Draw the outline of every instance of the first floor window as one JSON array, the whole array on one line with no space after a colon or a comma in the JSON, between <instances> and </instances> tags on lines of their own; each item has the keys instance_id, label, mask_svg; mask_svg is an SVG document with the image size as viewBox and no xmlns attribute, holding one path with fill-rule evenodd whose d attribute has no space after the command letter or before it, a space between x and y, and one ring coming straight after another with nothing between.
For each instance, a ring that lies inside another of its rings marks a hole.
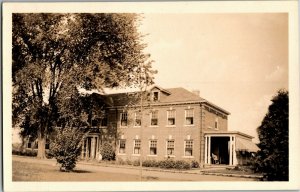
<instances>
[{"instance_id":1,"label":"first floor window","mask_svg":"<svg viewBox=\"0 0 300 192\"><path fill-rule=\"evenodd\" d=\"M120 141L119 146L119 153L123 154L124 152L125 154L126 144L126 140L120 140L119 143Z\"/></svg>"},{"instance_id":2,"label":"first floor window","mask_svg":"<svg viewBox=\"0 0 300 192\"><path fill-rule=\"evenodd\" d=\"M127 126L127 114L128 113L125 112L121 113L121 126Z\"/></svg>"},{"instance_id":3,"label":"first floor window","mask_svg":"<svg viewBox=\"0 0 300 192\"><path fill-rule=\"evenodd\" d=\"M150 140L150 155L157 155L157 140Z\"/></svg>"},{"instance_id":4,"label":"first floor window","mask_svg":"<svg viewBox=\"0 0 300 192\"><path fill-rule=\"evenodd\" d=\"M167 143L167 155L174 155L174 149L175 145L174 144L174 140L168 140Z\"/></svg>"},{"instance_id":5,"label":"first floor window","mask_svg":"<svg viewBox=\"0 0 300 192\"><path fill-rule=\"evenodd\" d=\"M193 140L186 140L185 143L185 156L193 156Z\"/></svg>"},{"instance_id":6,"label":"first floor window","mask_svg":"<svg viewBox=\"0 0 300 192\"><path fill-rule=\"evenodd\" d=\"M158 124L158 111L152 111L151 114L151 126L157 126Z\"/></svg>"},{"instance_id":7,"label":"first floor window","mask_svg":"<svg viewBox=\"0 0 300 192\"><path fill-rule=\"evenodd\" d=\"M140 154L141 144L141 140L134 140L134 154Z\"/></svg>"},{"instance_id":8,"label":"first floor window","mask_svg":"<svg viewBox=\"0 0 300 192\"><path fill-rule=\"evenodd\" d=\"M186 111L185 109L186 122L185 120L186 125L193 125L194 123L194 110L192 109L187 109Z\"/></svg>"},{"instance_id":9,"label":"first floor window","mask_svg":"<svg viewBox=\"0 0 300 192\"><path fill-rule=\"evenodd\" d=\"M175 110L168 110L167 113L168 121L168 125L175 125Z\"/></svg>"}]
</instances>

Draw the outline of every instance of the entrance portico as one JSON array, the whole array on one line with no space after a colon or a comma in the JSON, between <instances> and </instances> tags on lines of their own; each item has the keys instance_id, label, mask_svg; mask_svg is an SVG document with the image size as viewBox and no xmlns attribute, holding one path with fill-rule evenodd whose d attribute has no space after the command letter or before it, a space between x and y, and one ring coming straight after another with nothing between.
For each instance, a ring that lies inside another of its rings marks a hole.
<instances>
[{"instance_id":1,"label":"entrance portico","mask_svg":"<svg viewBox=\"0 0 300 192\"><path fill-rule=\"evenodd\" d=\"M234 166L238 164L237 155L237 151L244 150L254 152L258 150L258 147L251 141L253 137L243 133L234 131L226 131L222 132L218 131L214 131L208 132L204 132L205 141L204 162L205 165L217 164L221 164L225 165Z\"/></svg>"},{"instance_id":2,"label":"entrance portico","mask_svg":"<svg viewBox=\"0 0 300 192\"><path fill-rule=\"evenodd\" d=\"M88 135L87 137L83 138L82 150L81 155L81 159L86 159L84 160L93 159L98 159L99 151L99 135Z\"/></svg>"}]
</instances>

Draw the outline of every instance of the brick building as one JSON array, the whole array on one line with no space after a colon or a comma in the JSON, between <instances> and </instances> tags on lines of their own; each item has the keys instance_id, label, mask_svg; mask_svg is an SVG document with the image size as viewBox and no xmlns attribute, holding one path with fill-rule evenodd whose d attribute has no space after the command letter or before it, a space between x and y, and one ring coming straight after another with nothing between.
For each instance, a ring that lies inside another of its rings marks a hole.
<instances>
[{"instance_id":1,"label":"brick building","mask_svg":"<svg viewBox=\"0 0 300 192\"><path fill-rule=\"evenodd\" d=\"M123 93L106 95L105 115L89 134L83 141L82 155L82 159L88 159L99 158L101 143L105 140L109 140L115 144L115 150L117 158L135 160L140 158L160 160L170 158L188 160L196 160L202 165L207 165L215 163L229 165L244 164L247 159L245 155L258 150L257 146L252 142L252 137L246 134L235 131L228 131L228 118L229 112L199 96L199 92L191 92L183 88L177 88L165 89L155 86L150 89L150 101L144 103L142 110L139 100L134 100L134 94Z\"/></svg>"}]
</instances>

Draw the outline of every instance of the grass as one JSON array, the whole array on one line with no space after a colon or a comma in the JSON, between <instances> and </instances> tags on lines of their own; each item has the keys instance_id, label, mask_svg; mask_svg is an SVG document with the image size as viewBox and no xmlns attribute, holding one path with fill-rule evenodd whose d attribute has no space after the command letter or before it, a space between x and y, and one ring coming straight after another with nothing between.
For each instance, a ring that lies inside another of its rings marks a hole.
<instances>
[{"instance_id":1,"label":"grass","mask_svg":"<svg viewBox=\"0 0 300 192\"><path fill-rule=\"evenodd\" d=\"M204 171L205 174L205 172L212 173L217 173L228 174L245 175L252 175L261 176L261 174L257 173L256 173L252 170L249 168L245 167L243 168L236 169L234 168L218 169L214 170Z\"/></svg>"},{"instance_id":2,"label":"grass","mask_svg":"<svg viewBox=\"0 0 300 192\"><path fill-rule=\"evenodd\" d=\"M137 175L133 175L121 173L113 173L94 171L79 170L77 169L72 172L59 172L59 166L34 163L15 161L14 160L12 165L13 171L13 176L12 180L15 181L139 181L139 177ZM143 181L160 181L161 179L157 177L143 177Z\"/></svg>"}]
</instances>

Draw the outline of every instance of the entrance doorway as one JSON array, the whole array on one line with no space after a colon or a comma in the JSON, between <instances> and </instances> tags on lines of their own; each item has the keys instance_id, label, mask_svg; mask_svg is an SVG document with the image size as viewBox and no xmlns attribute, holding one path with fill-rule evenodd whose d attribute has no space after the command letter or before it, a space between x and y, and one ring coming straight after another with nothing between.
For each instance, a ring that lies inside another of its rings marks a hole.
<instances>
[{"instance_id":1,"label":"entrance doorway","mask_svg":"<svg viewBox=\"0 0 300 192\"><path fill-rule=\"evenodd\" d=\"M229 152L230 154L229 147L230 137L211 137L211 150L212 164L220 164L229 165Z\"/></svg>"}]
</instances>

